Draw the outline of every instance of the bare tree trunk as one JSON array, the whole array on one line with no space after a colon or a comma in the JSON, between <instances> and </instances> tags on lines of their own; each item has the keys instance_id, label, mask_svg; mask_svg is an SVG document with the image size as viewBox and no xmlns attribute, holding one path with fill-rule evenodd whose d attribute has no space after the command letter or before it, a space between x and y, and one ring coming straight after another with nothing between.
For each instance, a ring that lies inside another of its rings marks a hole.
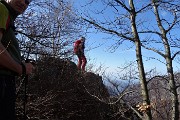
<instances>
[{"instance_id":1,"label":"bare tree trunk","mask_svg":"<svg viewBox=\"0 0 180 120\"><path fill-rule=\"evenodd\" d=\"M138 67L139 72L139 76L141 85L141 90L143 101L143 103L147 104L145 105L150 105L150 101L147 87L147 82L146 80L144 68L141 51L141 44L138 34L136 26L136 14L133 2L133 0L129 0L129 4L132 12L131 13L131 21L132 31L134 35L136 50L136 55ZM148 111L144 113L144 119L147 120L152 120L151 110L149 109L146 110Z\"/></svg>"},{"instance_id":2,"label":"bare tree trunk","mask_svg":"<svg viewBox=\"0 0 180 120\"><path fill-rule=\"evenodd\" d=\"M143 103L147 104L145 105L150 105L150 101L148 92L146 79L145 76L144 68L142 59L141 50L140 41L137 41L135 42L136 46L136 55L138 67L140 80L141 87L141 91L143 100ZM145 118L145 120L151 120L152 118L151 112L150 109L148 109L144 116Z\"/></svg>"},{"instance_id":3,"label":"bare tree trunk","mask_svg":"<svg viewBox=\"0 0 180 120\"><path fill-rule=\"evenodd\" d=\"M167 38L166 34L168 33L168 30L165 30L161 22L161 21L158 10L158 4L160 3L156 2L158 1L152 0L153 5L155 14L159 29L160 29L161 33L162 40L164 45L165 53L165 55L163 56L166 60L167 74L168 72L169 80L169 85L171 94L172 106L172 116L171 120L179 120L179 110L178 106L179 106L178 100L178 96L176 87L176 83L175 82L173 70L172 63L173 58L171 58L171 54L170 45Z\"/></svg>"},{"instance_id":4,"label":"bare tree trunk","mask_svg":"<svg viewBox=\"0 0 180 120\"><path fill-rule=\"evenodd\" d=\"M169 85L171 94L172 106L172 119L170 120L179 120L179 107L178 109L179 104L178 100L178 96L175 83L172 64L172 59L168 57L166 59L167 65L167 69L169 77Z\"/></svg>"},{"instance_id":5,"label":"bare tree trunk","mask_svg":"<svg viewBox=\"0 0 180 120\"><path fill-rule=\"evenodd\" d=\"M169 85L171 94L172 106L172 116L171 120L179 120L179 110L178 106L179 108L178 96L177 92L176 85L174 77L173 69L172 64L171 54L169 44L167 39L165 37L164 41L165 43L164 45L165 49L166 65L169 78ZM164 37L167 35L163 34Z\"/></svg>"}]
</instances>

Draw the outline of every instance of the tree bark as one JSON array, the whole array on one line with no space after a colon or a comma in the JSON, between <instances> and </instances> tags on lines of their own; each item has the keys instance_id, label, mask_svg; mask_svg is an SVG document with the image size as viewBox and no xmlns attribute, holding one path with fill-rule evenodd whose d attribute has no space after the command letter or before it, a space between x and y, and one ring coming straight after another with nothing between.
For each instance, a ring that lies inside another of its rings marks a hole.
<instances>
[{"instance_id":1,"label":"tree bark","mask_svg":"<svg viewBox=\"0 0 180 120\"><path fill-rule=\"evenodd\" d=\"M143 62L141 48L141 42L139 38L136 26L136 14L133 2L133 0L129 0L129 4L131 9L131 16L130 14L131 19L131 23L132 31L134 36L134 40L136 48L136 54L137 62L139 73L139 77L141 86L141 90L143 101L143 103L147 104L145 105L150 105L150 101L148 92L147 83L145 75L144 67ZM148 109L147 110L144 114L144 119L147 120L152 120L152 116L151 111L152 110Z\"/></svg>"}]
</instances>

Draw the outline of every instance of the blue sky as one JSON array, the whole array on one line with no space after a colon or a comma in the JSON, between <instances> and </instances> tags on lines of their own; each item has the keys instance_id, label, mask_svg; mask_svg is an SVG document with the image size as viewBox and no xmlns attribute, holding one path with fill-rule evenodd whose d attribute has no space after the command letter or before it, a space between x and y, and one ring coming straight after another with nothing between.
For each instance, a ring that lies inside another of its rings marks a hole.
<instances>
[{"instance_id":1,"label":"blue sky","mask_svg":"<svg viewBox=\"0 0 180 120\"><path fill-rule=\"evenodd\" d=\"M103 65L108 68L107 71L110 72L116 73L118 69L118 67L120 67L126 63L131 61L131 62L136 60L134 47L132 43L128 42L123 43L114 53L110 52L110 46L111 46L116 43L115 42L108 34L97 32L99 33L91 33L87 34L86 39L87 37L86 46L87 46L86 51L87 58L90 60L89 63L95 63L96 65L97 66L101 64L105 64ZM155 57L163 62L165 62L165 60L160 56L155 53L143 49L143 53L144 65L146 71L147 71L151 69L156 68L156 71L162 73L166 73L166 66L160 62L156 60L148 60L147 56L148 57L151 57L149 56ZM87 10L89 8L93 9L95 11L104 8L100 3L93 4L92 6L88 5L89 6L83 6L90 0L77 0L74 2L75 8L76 8L80 11L78 12L91 12ZM107 11L111 9L109 9L105 12L105 16L109 19L110 19L115 16L114 15L112 11L111 12ZM180 71L179 64L175 62L173 63L174 71ZM89 14L92 15L92 16L102 20L104 19L103 16L96 15L94 14ZM168 15L166 11L162 11L161 14L163 16L167 16L168 18ZM142 2L145 0L141 0L138 2ZM130 46L132 46L132 48L127 48ZM91 49L93 48L95 48L96 49ZM89 51L90 48L91 50Z\"/></svg>"}]
</instances>

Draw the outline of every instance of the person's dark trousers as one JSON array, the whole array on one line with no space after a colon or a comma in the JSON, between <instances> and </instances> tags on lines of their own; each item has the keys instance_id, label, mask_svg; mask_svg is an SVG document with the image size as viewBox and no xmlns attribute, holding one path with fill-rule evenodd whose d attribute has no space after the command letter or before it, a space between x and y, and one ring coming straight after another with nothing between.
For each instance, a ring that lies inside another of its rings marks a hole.
<instances>
[{"instance_id":1,"label":"person's dark trousers","mask_svg":"<svg viewBox=\"0 0 180 120\"><path fill-rule=\"evenodd\" d=\"M0 120L16 120L15 109L15 103L16 97L15 93L16 89L15 84L15 78L14 76L10 76L0 75Z\"/></svg>"}]
</instances>

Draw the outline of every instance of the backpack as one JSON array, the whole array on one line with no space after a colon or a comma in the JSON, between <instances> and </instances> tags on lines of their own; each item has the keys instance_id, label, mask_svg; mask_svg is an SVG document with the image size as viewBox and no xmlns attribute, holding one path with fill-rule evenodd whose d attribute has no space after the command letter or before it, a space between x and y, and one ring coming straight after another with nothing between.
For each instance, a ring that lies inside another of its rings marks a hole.
<instances>
[{"instance_id":1,"label":"backpack","mask_svg":"<svg viewBox=\"0 0 180 120\"><path fill-rule=\"evenodd\" d=\"M14 23L15 22L11 21L11 18L9 14L7 20L6 24L6 28L5 32L9 30L9 28L12 28L15 32L15 28ZM5 6L7 6L3 3L6 1L0 0L0 4L1 3Z\"/></svg>"},{"instance_id":2,"label":"backpack","mask_svg":"<svg viewBox=\"0 0 180 120\"><path fill-rule=\"evenodd\" d=\"M79 51L79 43L77 41L73 43L73 47L75 49L73 50L76 55Z\"/></svg>"}]
</instances>

